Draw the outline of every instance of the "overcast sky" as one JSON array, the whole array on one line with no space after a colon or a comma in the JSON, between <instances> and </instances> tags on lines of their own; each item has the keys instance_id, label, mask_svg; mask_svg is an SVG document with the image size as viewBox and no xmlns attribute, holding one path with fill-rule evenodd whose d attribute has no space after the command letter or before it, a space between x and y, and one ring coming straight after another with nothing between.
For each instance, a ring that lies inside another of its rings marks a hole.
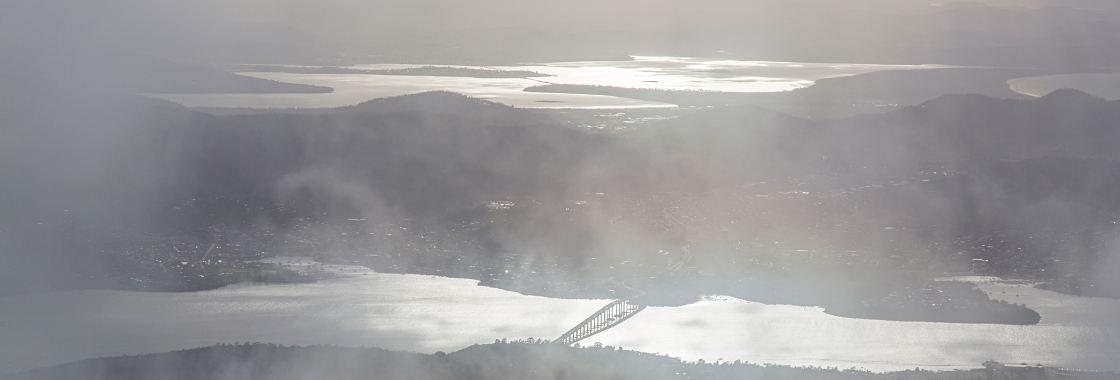
<instances>
[{"instance_id":1,"label":"overcast sky","mask_svg":"<svg viewBox=\"0 0 1120 380\"><path fill-rule=\"evenodd\" d=\"M720 22L748 23L772 17L787 17L800 11L818 10L823 6L896 12L928 6L929 1L909 0L850 0L845 2L813 0L803 1L806 5L786 0L701 0L687 1L665 0L579 0L557 1L535 0L331 0L319 1L293 0L114 0L95 1L39 0L3 0L4 12L0 12L4 40L67 41L98 39L104 43L141 37L176 37L205 32L202 27L215 23L276 23L289 25L303 32L331 39L346 38L376 39L385 36L407 36L411 33L469 28L533 27L548 30L572 31L584 28L669 28Z\"/></svg>"}]
</instances>

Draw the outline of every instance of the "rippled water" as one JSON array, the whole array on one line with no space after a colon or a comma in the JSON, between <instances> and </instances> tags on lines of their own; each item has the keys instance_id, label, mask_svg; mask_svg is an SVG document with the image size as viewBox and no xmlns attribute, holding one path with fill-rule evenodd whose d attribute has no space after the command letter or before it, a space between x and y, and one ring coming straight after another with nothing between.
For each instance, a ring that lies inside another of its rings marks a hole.
<instances>
[{"instance_id":1,"label":"rippled water","mask_svg":"<svg viewBox=\"0 0 1120 380\"><path fill-rule=\"evenodd\" d=\"M554 76L528 79L518 78L479 78L350 74L301 74L270 72L246 72L242 75L293 83L327 86L335 89L334 93L320 94L154 94L150 95L193 107L306 108L338 107L355 104L371 99L437 90L451 91L518 107L535 108L633 108L674 106L669 104L608 96L525 92L524 88L546 84L576 84L681 90L702 90L732 92L770 92L791 90L811 85L818 79L851 75L884 70L917 69L940 67L933 65L888 65L805 63L727 60L681 57L652 57L640 56L631 61L560 62L536 65L487 67L508 70L529 70ZM357 65L357 69L395 69L413 67L418 65Z\"/></svg>"},{"instance_id":2,"label":"rippled water","mask_svg":"<svg viewBox=\"0 0 1120 380\"><path fill-rule=\"evenodd\" d=\"M55 293L35 296L0 298L0 371L15 371L87 358L168 351L215 344L254 341L292 345L325 344L378 347L423 352L450 351L500 338L555 338L609 301L605 300L566 300L535 297L479 286L475 281L418 275L379 274L360 267L333 267L349 277L295 285L239 285L198 293L143 293L105 290ZM760 304L717 295L684 307L651 307L617 327L585 340L688 359L720 360L869 369L883 371L911 368L972 368L989 359L1094 369L1120 370L1120 330L1110 317L1120 315L1120 302L1098 298L1065 296L1019 284L981 281L981 286L995 297L1029 305L1044 316L1040 326L1020 326L876 321L829 316L819 308Z\"/></svg>"}]
</instances>

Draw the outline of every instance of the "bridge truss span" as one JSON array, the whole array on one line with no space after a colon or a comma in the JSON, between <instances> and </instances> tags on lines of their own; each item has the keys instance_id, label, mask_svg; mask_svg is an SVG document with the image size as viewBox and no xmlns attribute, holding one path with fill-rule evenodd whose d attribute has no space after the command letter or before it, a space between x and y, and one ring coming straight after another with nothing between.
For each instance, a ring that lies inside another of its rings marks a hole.
<instances>
[{"instance_id":1,"label":"bridge truss span","mask_svg":"<svg viewBox=\"0 0 1120 380\"><path fill-rule=\"evenodd\" d=\"M616 300L607 305L555 340L554 342L566 345L569 345L613 327L619 324L646 308L646 305L633 302L629 300Z\"/></svg>"}]
</instances>

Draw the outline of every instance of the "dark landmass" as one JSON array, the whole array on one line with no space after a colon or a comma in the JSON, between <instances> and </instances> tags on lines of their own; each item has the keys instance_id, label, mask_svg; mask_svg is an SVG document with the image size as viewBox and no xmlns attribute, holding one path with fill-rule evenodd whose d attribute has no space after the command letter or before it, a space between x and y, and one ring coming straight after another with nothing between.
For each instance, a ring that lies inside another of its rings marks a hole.
<instances>
[{"instance_id":1,"label":"dark landmass","mask_svg":"<svg viewBox=\"0 0 1120 380\"><path fill-rule=\"evenodd\" d=\"M1099 280L1095 279L1079 278L1062 278L1060 279L1052 279L1046 282L1034 286L1037 288L1047 290L1069 295L1111 298L1120 298L1120 294L1111 289L1106 288L1103 284L1098 284Z\"/></svg>"},{"instance_id":2,"label":"dark landmass","mask_svg":"<svg viewBox=\"0 0 1120 380\"><path fill-rule=\"evenodd\" d=\"M1017 379L1024 380L1070 379L1105 380L1120 378L1116 373L1072 370L1036 365L1006 365L990 361L983 363L984 367L970 370L934 371L919 369L882 373L873 373L856 369L846 369L755 364L738 361L708 363L704 361L688 362L675 358L595 344L587 347L569 347L531 339L527 341L501 342L484 345L476 345L451 353L438 352L430 355L382 350L320 346L301 347L254 343L224 345L163 353L88 360L33 370L8 376L6 380L105 379L125 380L142 379L262 379L453 379L457 380L486 379L773 379L800 380L957 380L963 378L981 380Z\"/></svg>"},{"instance_id":3,"label":"dark landmass","mask_svg":"<svg viewBox=\"0 0 1120 380\"><path fill-rule=\"evenodd\" d=\"M1048 279L1042 284L1035 285L1036 288L1056 291L1058 293L1076 296L1100 297L1109 298L1120 298L1120 291L1117 291L1117 281L1114 277L1101 274L1086 274L1082 274ZM1113 269L1110 265L1109 269Z\"/></svg>"},{"instance_id":4,"label":"dark landmass","mask_svg":"<svg viewBox=\"0 0 1120 380\"><path fill-rule=\"evenodd\" d=\"M223 263L210 261L195 263L185 262L161 263L160 269L171 268L164 272L134 278L133 282L120 284L113 287L124 290L164 292L190 292L216 289L229 285L246 282L265 283L316 283L316 278L310 275L297 272L282 266L249 262L237 262Z\"/></svg>"},{"instance_id":5,"label":"dark landmass","mask_svg":"<svg viewBox=\"0 0 1120 380\"><path fill-rule=\"evenodd\" d=\"M483 68L427 66L413 68L372 70L343 67L318 67L263 65L226 65L223 69L231 71L280 72L306 74L353 74L386 75L431 76L463 77L478 78L516 78L547 77L551 75L525 70L507 70Z\"/></svg>"},{"instance_id":6,"label":"dark landmass","mask_svg":"<svg viewBox=\"0 0 1120 380\"><path fill-rule=\"evenodd\" d=\"M857 307L849 303L835 302L826 308L826 313L843 317L903 321L925 321L955 323L982 323L1028 325L1033 325L1041 322L1041 315L1024 305L1014 304L1003 301L994 301L972 284L953 281L944 281L939 283L926 282L921 288L915 289L908 286L901 289L893 289L884 297L864 300ZM926 303L913 302L914 299L920 299Z\"/></svg>"},{"instance_id":7,"label":"dark landmass","mask_svg":"<svg viewBox=\"0 0 1120 380\"><path fill-rule=\"evenodd\" d=\"M1044 283L1036 285L1037 288L1058 292L1063 294L1120 299L1120 292L1116 291L1115 286L1115 282L1110 278L1099 276L1089 278L1082 276L1073 276L1069 277L1051 279Z\"/></svg>"}]
</instances>

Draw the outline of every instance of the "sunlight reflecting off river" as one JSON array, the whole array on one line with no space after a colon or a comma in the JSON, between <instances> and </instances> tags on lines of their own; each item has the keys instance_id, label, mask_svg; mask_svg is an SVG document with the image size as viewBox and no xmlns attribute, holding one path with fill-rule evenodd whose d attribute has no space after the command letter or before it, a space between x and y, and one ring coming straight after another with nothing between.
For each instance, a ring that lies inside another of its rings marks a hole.
<instances>
[{"instance_id":1,"label":"sunlight reflecting off river","mask_svg":"<svg viewBox=\"0 0 1120 380\"><path fill-rule=\"evenodd\" d=\"M0 341L0 371L15 371L88 358L158 352L234 342L263 342L291 345L330 344L374 347L422 352L451 351L497 339L555 338L610 301L606 300L571 300L536 297L476 285L478 281L421 275L381 274L357 266L322 266L345 277L310 284L270 285L239 284L216 290L190 293L151 293L99 290L51 293L43 295L0 298ZM1117 322L1099 317L1118 315L1120 301L1066 296L1020 283L980 283L994 297L1027 304L1042 314L1044 322L1035 326L878 321L830 316L819 308L756 303L715 295L684 307L650 307L619 326L584 340L583 344L601 343L692 360L700 359L867 369L885 371L912 368L975 368L985 360L1038 363L1088 369L1120 370Z\"/></svg>"},{"instance_id":2,"label":"sunlight reflecting off river","mask_svg":"<svg viewBox=\"0 0 1120 380\"><path fill-rule=\"evenodd\" d=\"M148 94L192 107L303 108L325 108L351 105L372 99L431 91L450 91L509 105L527 108L641 108L674 106L665 103L598 95L543 93L522 91L528 87L549 84L573 84L675 90L697 90L727 92L769 92L786 91L809 86L819 79L860 74L874 71L934 68L938 65L895 65L804 63L730 60L682 57L661 57L637 56L633 61L604 61L562 62L516 66L493 66L473 68L532 71L552 76L528 78L486 78L353 74L303 74L272 72L243 72L238 74L290 83L326 86L335 89L332 93L308 94ZM378 64L350 66L350 68L367 70L396 69L424 66L420 65Z\"/></svg>"}]
</instances>

